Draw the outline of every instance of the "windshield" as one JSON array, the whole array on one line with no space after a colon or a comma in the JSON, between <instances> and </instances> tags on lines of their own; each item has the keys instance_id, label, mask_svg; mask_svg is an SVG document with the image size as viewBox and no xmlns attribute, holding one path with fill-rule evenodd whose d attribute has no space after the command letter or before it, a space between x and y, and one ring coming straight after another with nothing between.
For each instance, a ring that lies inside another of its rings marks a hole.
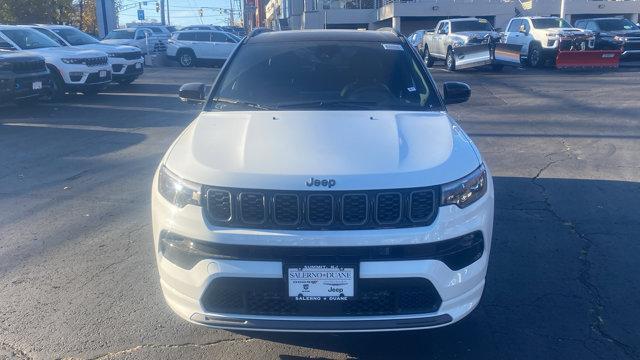
<instances>
[{"instance_id":1,"label":"windshield","mask_svg":"<svg viewBox=\"0 0 640 360\"><path fill-rule=\"evenodd\" d=\"M538 29L561 28L573 28L568 22L563 19L559 18L535 18L531 20L534 28Z\"/></svg>"},{"instance_id":2,"label":"windshield","mask_svg":"<svg viewBox=\"0 0 640 360\"><path fill-rule=\"evenodd\" d=\"M134 31L130 30L117 30L109 33L105 38L106 39L133 39L134 37Z\"/></svg>"},{"instance_id":3,"label":"windshield","mask_svg":"<svg viewBox=\"0 0 640 360\"><path fill-rule=\"evenodd\" d=\"M605 20L601 20L597 21L598 27L599 25L600 30L605 31L611 31L634 30L639 30L640 28L628 19L609 19Z\"/></svg>"},{"instance_id":4,"label":"windshield","mask_svg":"<svg viewBox=\"0 0 640 360\"><path fill-rule=\"evenodd\" d=\"M451 21L451 28L453 33L457 32L474 31L493 31L492 25L485 20L476 21L478 20L474 20L472 21Z\"/></svg>"},{"instance_id":5,"label":"windshield","mask_svg":"<svg viewBox=\"0 0 640 360\"><path fill-rule=\"evenodd\" d=\"M211 110L288 109L304 110L324 108L354 110L368 109L377 110L428 110L440 107L440 102L426 74L419 63L411 55L411 51L398 44L384 44L376 42L339 41L316 41L312 43L293 42L289 43L258 43L243 46L229 64L227 69L221 76L207 108Z\"/></svg>"},{"instance_id":6,"label":"windshield","mask_svg":"<svg viewBox=\"0 0 640 360\"><path fill-rule=\"evenodd\" d=\"M60 47L57 43L46 36L35 30L31 29L21 28L23 29L6 29L1 32L6 36L13 42L22 50L37 49L41 48L56 47Z\"/></svg>"},{"instance_id":7,"label":"windshield","mask_svg":"<svg viewBox=\"0 0 640 360\"><path fill-rule=\"evenodd\" d=\"M77 29L73 28L59 28L55 29L50 29L55 33L67 41L71 45L80 45L93 44L98 43L98 40L87 34Z\"/></svg>"}]
</instances>

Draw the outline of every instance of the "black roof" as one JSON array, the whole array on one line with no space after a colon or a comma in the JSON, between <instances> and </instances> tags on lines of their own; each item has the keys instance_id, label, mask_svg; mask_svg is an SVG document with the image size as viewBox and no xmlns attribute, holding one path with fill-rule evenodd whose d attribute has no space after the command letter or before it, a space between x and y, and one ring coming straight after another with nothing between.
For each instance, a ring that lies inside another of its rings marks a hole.
<instances>
[{"instance_id":1,"label":"black roof","mask_svg":"<svg viewBox=\"0 0 640 360\"><path fill-rule=\"evenodd\" d=\"M263 32L257 35L248 38L247 43L291 42L318 41L355 41L374 42L397 43L401 43L401 39L394 33L390 31L350 30L292 30L288 31L271 31Z\"/></svg>"}]
</instances>

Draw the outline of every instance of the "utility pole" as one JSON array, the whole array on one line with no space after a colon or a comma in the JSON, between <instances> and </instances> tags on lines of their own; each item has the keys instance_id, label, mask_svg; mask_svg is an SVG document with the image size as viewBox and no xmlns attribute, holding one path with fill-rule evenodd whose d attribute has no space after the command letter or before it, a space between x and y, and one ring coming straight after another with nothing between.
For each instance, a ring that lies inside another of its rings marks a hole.
<instances>
[{"instance_id":1,"label":"utility pole","mask_svg":"<svg viewBox=\"0 0 640 360\"><path fill-rule=\"evenodd\" d=\"M80 19L79 30L83 31L83 22L84 24L83 18L84 4L84 0L79 0Z\"/></svg>"},{"instance_id":2,"label":"utility pole","mask_svg":"<svg viewBox=\"0 0 640 360\"><path fill-rule=\"evenodd\" d=\"M165 19L165 0L160 0L160 6L161 20L161 24L164 25L166 24Z\"/></svg>"},{"instance_id":3,"label":"utility pole","mask_svg":"<svg viewBox=\"0 0 640 360\"><path fill-rule=\"evenodd\" d=\"M170 25L171 25L170 14L170 5L169 0L166 0L166 8L167 24Z\"/></svg>"},{"instance_id":4,"label":"utility pole","mask_svg":"<svg viewBox=\"0 0 640 360\"><path fill-rule=\"evenodd\" d=\"M565 0L561 0L560 14L560 18L563 18L564 20L565 14Z\"/></svg>"}]
</instances>

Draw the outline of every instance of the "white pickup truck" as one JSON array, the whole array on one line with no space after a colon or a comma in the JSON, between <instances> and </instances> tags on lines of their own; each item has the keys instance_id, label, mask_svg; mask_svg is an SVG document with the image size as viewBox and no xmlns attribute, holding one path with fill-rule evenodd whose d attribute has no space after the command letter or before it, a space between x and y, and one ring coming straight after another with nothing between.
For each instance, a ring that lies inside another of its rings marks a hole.
<instances>
[{"instance_id":1,"label":"white pickup truck","mask_svg":"<svg viewBox=\"0 0 640 360\"><path fill-rule=\"evenodd\" d=\"M491 49L491 44L499 39L499 35L487 20L479 18L460 18L454 19L443 20L438 23L434 31L429 31L424 34L424 58L428 67L432 66L435 60L444 60L447 68L452 71L458 69L481 66L485 65L492 64Z\"/></svg>"},{"instance_id":2,"label":"white pickup truck","mask_svg":"<svg viewBox=\"0 0 640 360\"><path fill-rule=\"evenodd\" d=\"M575 28L562 18L556 17L539 17L518 17L511 19L505 31L502 36L501 43L513 46L519 49L519 59L533 67L539 67L550 61L565 60L558 57L560 50L564 58L569 57L577 59L588 57L586 51L595 50L595 34L591 31ZM495 52L498 58L501 51Z\"/></svg>"}]
</instances>

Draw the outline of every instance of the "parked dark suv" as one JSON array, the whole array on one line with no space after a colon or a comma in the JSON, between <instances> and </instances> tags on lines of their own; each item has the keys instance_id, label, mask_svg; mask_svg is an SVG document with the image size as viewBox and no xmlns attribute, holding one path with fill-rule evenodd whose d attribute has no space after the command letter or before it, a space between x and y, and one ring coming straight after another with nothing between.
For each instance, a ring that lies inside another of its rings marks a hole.
<instances>
[{"instance_id":1,"label":"parked dark suv","mask_svg":"<svg viewBox=\"0 0 640 360\"><path fill-rule=\"evenodd\" d=\"M602 49L622 49L621 59L640 59L640 28L630 20L623 18L599 18L579 20L575 22L576 27L592 31L596 33L596 47Z\"/></svg>"},{"instance_id":2,"label":"parked dark suv","mask_svg":"<svg viewBox=\"0 0 640 360\"><path fill-rule=\"evenodd\" d=\"M50 74L46 67L44 58L38 56L20 52L14 53L3 53L0 48L0 103L7 101L23 102L36 99L47 93L51 89L50 78Z\"/></svg>"}]
</instances>

